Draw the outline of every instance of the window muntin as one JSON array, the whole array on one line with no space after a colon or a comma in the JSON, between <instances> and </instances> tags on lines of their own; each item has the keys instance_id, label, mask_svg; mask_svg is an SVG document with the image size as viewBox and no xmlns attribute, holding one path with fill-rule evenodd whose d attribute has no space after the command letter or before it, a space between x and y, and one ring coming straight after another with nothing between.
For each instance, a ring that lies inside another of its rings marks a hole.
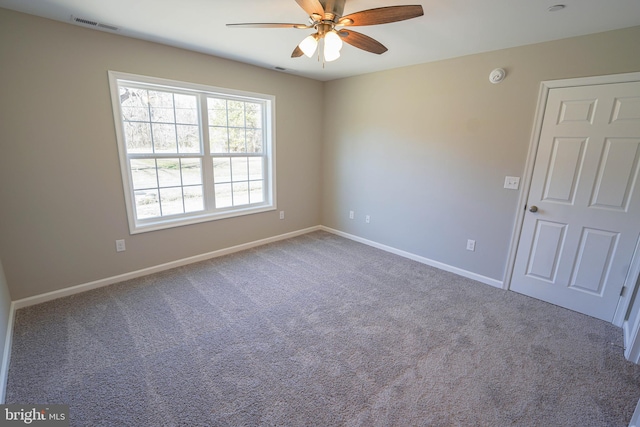
<instances>
[{"instance_id":1,"label":"window muntin","mask_svg":"<svg viewBox=\"0 0 640 427\"><path fill-rule=\"evenodd\" d=\"M110 80L130 229L134 233L275 209L273 118L273 106L275 102L272 96L252 94L154 78L110 72Z\"/></svg>"}]
</instances>

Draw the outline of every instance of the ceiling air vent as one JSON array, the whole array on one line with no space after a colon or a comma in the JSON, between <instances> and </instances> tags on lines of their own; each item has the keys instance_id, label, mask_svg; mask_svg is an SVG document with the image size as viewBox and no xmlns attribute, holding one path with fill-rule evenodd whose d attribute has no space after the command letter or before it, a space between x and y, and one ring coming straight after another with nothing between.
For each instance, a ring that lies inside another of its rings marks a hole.
<instances>
[{"instance_id":1,"label":"ceiling air vent","mask_svg":"<svg viewBox=\"0 0 640 427\"><path fill-rule=\"evenodd\" d=\"M71 15L71 21L77 24L88 27L115 32L119 31L119 27L89 19L78 17Z\"/></svg>"}]
</instances>

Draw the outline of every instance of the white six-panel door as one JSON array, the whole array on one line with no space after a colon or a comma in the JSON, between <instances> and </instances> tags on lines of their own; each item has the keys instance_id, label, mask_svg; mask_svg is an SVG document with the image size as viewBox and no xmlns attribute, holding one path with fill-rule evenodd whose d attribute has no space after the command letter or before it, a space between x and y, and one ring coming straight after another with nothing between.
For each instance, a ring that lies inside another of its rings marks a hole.
<instances>
[{"instance_id":1,"label":"white six-panel door","mask_svg":"<svg viewBox=\"0 0 640 427\"><path fill-rule=\"evenodd\" d=\"M640 185L639 181L640 155L640 82L551 89L548 95L523 226L518 246L511 284L512 290L608 321L612 320L640 233Z\"/></svg>"}]
</instances>

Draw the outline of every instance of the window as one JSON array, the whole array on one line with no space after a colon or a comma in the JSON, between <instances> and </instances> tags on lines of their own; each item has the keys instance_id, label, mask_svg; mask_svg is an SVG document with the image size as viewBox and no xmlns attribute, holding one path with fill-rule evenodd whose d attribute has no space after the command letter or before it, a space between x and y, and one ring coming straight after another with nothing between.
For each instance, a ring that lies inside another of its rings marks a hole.
<instances>
[{"instance_id":1,"label":"window","mask_svg":"<svg viewBox=\"0 0 640 427\"><path fill-rule=\"evenodd\" d=\"M274 152L274 97L110 71L109 78L130 231L135 233L260 212L275 209Z\"/></svg>"}]
</instances>

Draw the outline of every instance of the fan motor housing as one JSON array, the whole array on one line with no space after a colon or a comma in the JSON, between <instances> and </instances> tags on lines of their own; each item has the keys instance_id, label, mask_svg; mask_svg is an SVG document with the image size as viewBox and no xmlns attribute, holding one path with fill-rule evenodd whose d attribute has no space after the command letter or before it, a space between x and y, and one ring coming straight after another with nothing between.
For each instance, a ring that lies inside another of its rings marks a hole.
<instances>
[{"instance_id":1,"label":"fan motor housing","mask_svg":"<svg viewBox=\"0 0 640 427\"><path fill-rule=\"evenodd\" d=\"M342 17L346 0L319 0L323 7L325 11L325 19L332 19L337 16L338 17ZM333 14L333 17L327 18L328 14Z\"/></svg>"}]
</instances>

